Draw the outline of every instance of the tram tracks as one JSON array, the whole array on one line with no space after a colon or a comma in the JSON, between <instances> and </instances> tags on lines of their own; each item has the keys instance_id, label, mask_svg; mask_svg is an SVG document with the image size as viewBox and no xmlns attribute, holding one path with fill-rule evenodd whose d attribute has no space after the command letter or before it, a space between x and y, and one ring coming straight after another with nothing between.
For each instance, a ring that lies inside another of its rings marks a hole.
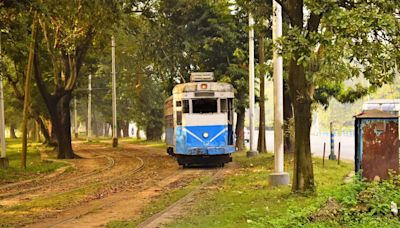
<instances>
[{"instance_id":1,"label":"tram tracks","mask_svg":"<svg viewBox=\"0 0 400 228\"><path fill-rule=\"evenodd\" d=\"M115 199L98 204L97 205L86 210L63 219L55 222L50 225L46 225L46 227L64 227L77 226L77 224L80 226L91 226L91 225L77 223L74 220L78 220L82 219L85 220L84 217L96 212L101 211L107 208L111 208L115 206L119 208L120 203L126 201L131 201L135 198L128 194L115 200ZM192 174L197 177L205 170L199 170L197 169L193 170L183 169L185 170L179 169L174 172L170 173L165 179L173 179L173 177L180 176L180 180L179 178L174 181L170 182L166 185L173 183L176 181L180 181L183 177L191 177ZM137 187L142 190L136 193L140 194L146 191L151 191L151 190L144 188ZM101 223L101 225L97 224L96 227L106 225ZM150 179L146 181L151 181ZM142 184L146 184L142 182Z\"/></svg>"},{"instance_id":2,"label":"tram tracks","mask_svg":"<svg viewBox=\"0 0 400 228\"><path fill-rule=\"evenodd\" d=\"M93 210L96 210L104 208L108 206L127 199L128 198L123 198L116 201L109 202L98 205L93 209L94 208L91 208L85 211L61 220L59 220L51 225L47 226L48 227L55 227L62 224L80 217L82 217L93 212ZM123 175L107 180L101 182L101 184L106 184L114 182L125 179L141 171L145 167L145 163L143 159L139 157L134 157L136 158L141 162L132 170Z\"/></svg>"},{"instance_id":3,"label":"tram tracks","mask_svg":"<svg viewBox=\"0 0 400 228\"><path fill-rule=\"evenodd\" d=\"M84 186L77 187L73 188L71 188L67 191L61 192L54 194L49 195L48 197L55 197L59 195L67 194L71 192L77 191L83 189L92 187L98 185L105 185L120 181L126 178L139 172L144 168L145 164L145 163L142 158L138 157L134 157L139 160L139 165L125 174L116 176L109 179L102 180L93 182L94 183L87 184Z\"/></svg>"},{"instance_id":4,"label":"tram tracks","mask_svg":"<svg viewBox=\"0 0 400 228\"><path fill-rule=\"evenodd\" d=\"M0 200L10 197L21 195L40 190L41 189L45 189L55 184L54 183L51 179L53 178L46 178L44 179L35 181L35 186L30 187L23 189L21 189L25 183L18 184L18 183L12 186L13 191L0 194ZM87 179L93 176L111 169L113 168L115 164L115 160L111 157L106 155L98 155L100 156L88 157L87 158L97 159L100 158L105 158L107 161L107 165L104 167L100 169L96 169L88 173L74 177L69 178L64 180L58 180L55 182L59 185L64 184L81 182L82 179ZM7 190L7 188L4 188L0 190L3 192ZM86 158L87 157L81 156L82 158Z\"/></svg>"},{"instance_id":5,"label":"tram tracks","mask_svg":"<svg viewBox=\"0 0 400 228\"><path fill-rule=\"evenodd\" d=\"M171 182L175 175L179 175L178 168L171 158L165 155L161 149L147 148L140 145L123 144L121 148L116 149L104 147L89 146L81 149L77 152L83 157L96 159L77 159L72 161L77 166L77 171L66 172L64 176L40 182L41 187L29 185L29 189L17 194L18 189L23 190L27 185L18 183L6 193L13 193L0 200L0 214L14 219L8 224L17 226L26 225L36 227L47 227L59 224L63 227L71 227L89 219L93 222L101 220L103 225L117 216L128 216L127 219L135 215L130 213L132 204L138 209L144 205L136 205L137 201L146 203L150 196L160 194L163 187L158 185L159 182ZM78 180L84 176L85 181ZM108 166L109 171L104 172ZM24 188L14 187L18 185ZM164 181L164 177L169 180ZM139 191L140 196L136 196ZM114 208L111 212L110 207ZM88 153L83 152L85 149ZM75 221L67 222L76 219Z\"/></svg>"}]
</instances>

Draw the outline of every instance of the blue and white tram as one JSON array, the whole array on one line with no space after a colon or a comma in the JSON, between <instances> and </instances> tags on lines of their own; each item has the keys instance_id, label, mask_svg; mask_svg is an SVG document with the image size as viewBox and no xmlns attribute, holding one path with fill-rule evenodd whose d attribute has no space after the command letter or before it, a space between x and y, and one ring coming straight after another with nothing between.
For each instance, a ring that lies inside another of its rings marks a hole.
<instances>
[{"instance_id":1,"label":"blue and white tram","mask_svg":"<svg viewBox=\"0 0 400 228\"><path fill-rule=\"evenodd\" d=\"M173 95L166 100L165 107L166 142L168 147L167 152L171 155L176 157L179 165L187 166L194 165L218 165L222 166L226 163L232 161L231 153L235 152L233 129L233 101L234 95L233 86L227 83L219 82L212 82L213 78L212 74L206 73L196 73L191 75L191 82L176 85L173 90Z\"/></svg>"}]
</instances>

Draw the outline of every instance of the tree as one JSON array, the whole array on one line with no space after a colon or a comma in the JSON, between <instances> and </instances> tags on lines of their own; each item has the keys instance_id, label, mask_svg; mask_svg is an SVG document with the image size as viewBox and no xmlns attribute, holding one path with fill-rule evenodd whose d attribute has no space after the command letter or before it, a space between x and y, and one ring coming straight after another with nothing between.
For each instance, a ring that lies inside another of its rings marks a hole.
<instances>
[{"instance_id":1,"label":"tree","mask_svg":"<svg viewBox=\"0 0 400 228\"><path fill-rule=\"evenodd\" d=\"M6 123L10 129L10 137L16 137L15 131L18 127L22 117L14 113L22 113L22 105L25 98L24 91L24 80L26 76L26 67L28 60L28 48L31 40L30 33L31 18L25 12L29 11L29 4L26 2L22 2L6 1L4 7L0 11L2 21L7 23L1 25L2 33L2 47L4 56L2 69L6 84L4 88L5 100ZM32 85L31 101L28 107L29 115L29 119L33 119L38 123L45 138L45 143L51 144L48 129L44 121L48 119L48 115L42 102L36 86L33 82Z\"/></svg>"},{"instance_id":2,"label":"tree","mask_svg":"<svg viewBox=\"0 0 400 228\"><path fill-rule=\"evenodd\" d=\"M231 8L232 4L228 1L207 1L169 0L160 2L155 9L153 14L147 15L150 29L150 35L146 36L145 48L148 57L152 63L149 67L158 74L167 94L171 94L174 85L188 81L190 72L197 71L213 71L216 79L232 83L235 88L235 107L238 115L236 127L237 144L239 148L243 148L244 142L244 118L248 88L247 69L246 52L241 51L246 49L247 41L246 31L247 21L247 14L238 8L233 14Z\"/></svg>"},{"instance_id":3,"label":"tree","mask_svg":"<svg viewBox=\"0 0 400 228\"><path fill-rule=\"evenodd\" d=\"M326 88L335 88L343 84L346 79L363 76L370 82L372 88L391 81L394 75L394 67L395 59L399 57L398 52L392 51L398 46L399 24L396 18L394 9L399 9L399 1L354 1L350 0L336 1L323 1L283 0L278 1L289 18L289 30L282 40L283 52L288 62L289 73L288 82L293 104L295 129L294 162L294 172L292 190L296 192L315 191L310 145L311 112L313 104L316 100L316 91ZM349 88L337 91L334 95L346 101L353 101L365 93L366 89L358 85L354 90ZM309 13L305 14L305 8Z\"/></svg>"},{"instance_id":4,"label":"tree","mask_svg":"<svg viewBox=\"0 0 400 228\"><path fill-rule=\"evenodd\" d=\"M97 34L104 30L116 20L116 15L118 8L117 4L112 1L58 1L56 2L36 2L32 5L37 7L39 24L40 26L40 39L36 43L36 47L34 61L34 76L40 92L47 107L54 132L57 138L57 144L58 158L75 158L71 144L70 102L75 85L86 54L90 46Z\"/></svg>"},{"instance_id":5,"label":"tree","mask_svg":"<svg viewBox=\"0 0 400 228\"><path fill-rule=\"evenodd\" d=\"M260 109L259 118L259 133L258 138L257 151L262 152L266 152L266 137L265 133L266 129L265 116L265 81L266 73L270 73L268 67L266 64L267 60L272 59L272 52L265 52L265 49L270 50L272 47L272 40L271 21L267 19L265 15L271 15L272 9L271 2L260 1L256 0L258 1L253 1L253 5L258 7L254 9L250 9L253 13L256 19L256 27L255 31L257 35L258 39L258 74L260 82L259 97L259 105ZM268 75L271 76L271 74Z\"/></svg>"}]
</instances>

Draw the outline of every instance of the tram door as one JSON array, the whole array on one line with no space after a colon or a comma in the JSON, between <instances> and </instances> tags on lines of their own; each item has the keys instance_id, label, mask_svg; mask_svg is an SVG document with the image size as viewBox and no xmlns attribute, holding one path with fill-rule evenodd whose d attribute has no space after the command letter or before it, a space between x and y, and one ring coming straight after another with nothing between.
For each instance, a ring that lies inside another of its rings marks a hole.
<instances>
[{"instance_id":1,"label":"tram door","mask_svg":"<svg viewBox=\"0 0 400 228\"><path fill-rule=\"evenodd\" d=\"M233 145L233 103L232 105L233 99L231 98L227 98L229 99L221 99L221 112L226 113L227 113L228 131L228 145Z\"/></svg>"}]
</instances>

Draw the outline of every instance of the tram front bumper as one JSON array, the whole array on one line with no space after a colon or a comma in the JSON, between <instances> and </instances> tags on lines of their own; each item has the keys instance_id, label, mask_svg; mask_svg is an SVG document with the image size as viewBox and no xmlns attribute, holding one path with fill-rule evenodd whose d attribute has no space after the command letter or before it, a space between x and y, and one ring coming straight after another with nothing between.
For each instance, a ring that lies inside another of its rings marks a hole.
<instances>
[{"instance_id":1,"label":"tram front bumper","mask_svg":"<svg viewBox=\"0 0 400 228\"><path fill-rule=\"evenodd\" d=\"M235 147L233 146L226 146L224 147L206 147L198 148L200 147L192 148L188 148L187 151L187 155L216 155L229 154L235 152Z\"/></svg>"}]
</instances>

